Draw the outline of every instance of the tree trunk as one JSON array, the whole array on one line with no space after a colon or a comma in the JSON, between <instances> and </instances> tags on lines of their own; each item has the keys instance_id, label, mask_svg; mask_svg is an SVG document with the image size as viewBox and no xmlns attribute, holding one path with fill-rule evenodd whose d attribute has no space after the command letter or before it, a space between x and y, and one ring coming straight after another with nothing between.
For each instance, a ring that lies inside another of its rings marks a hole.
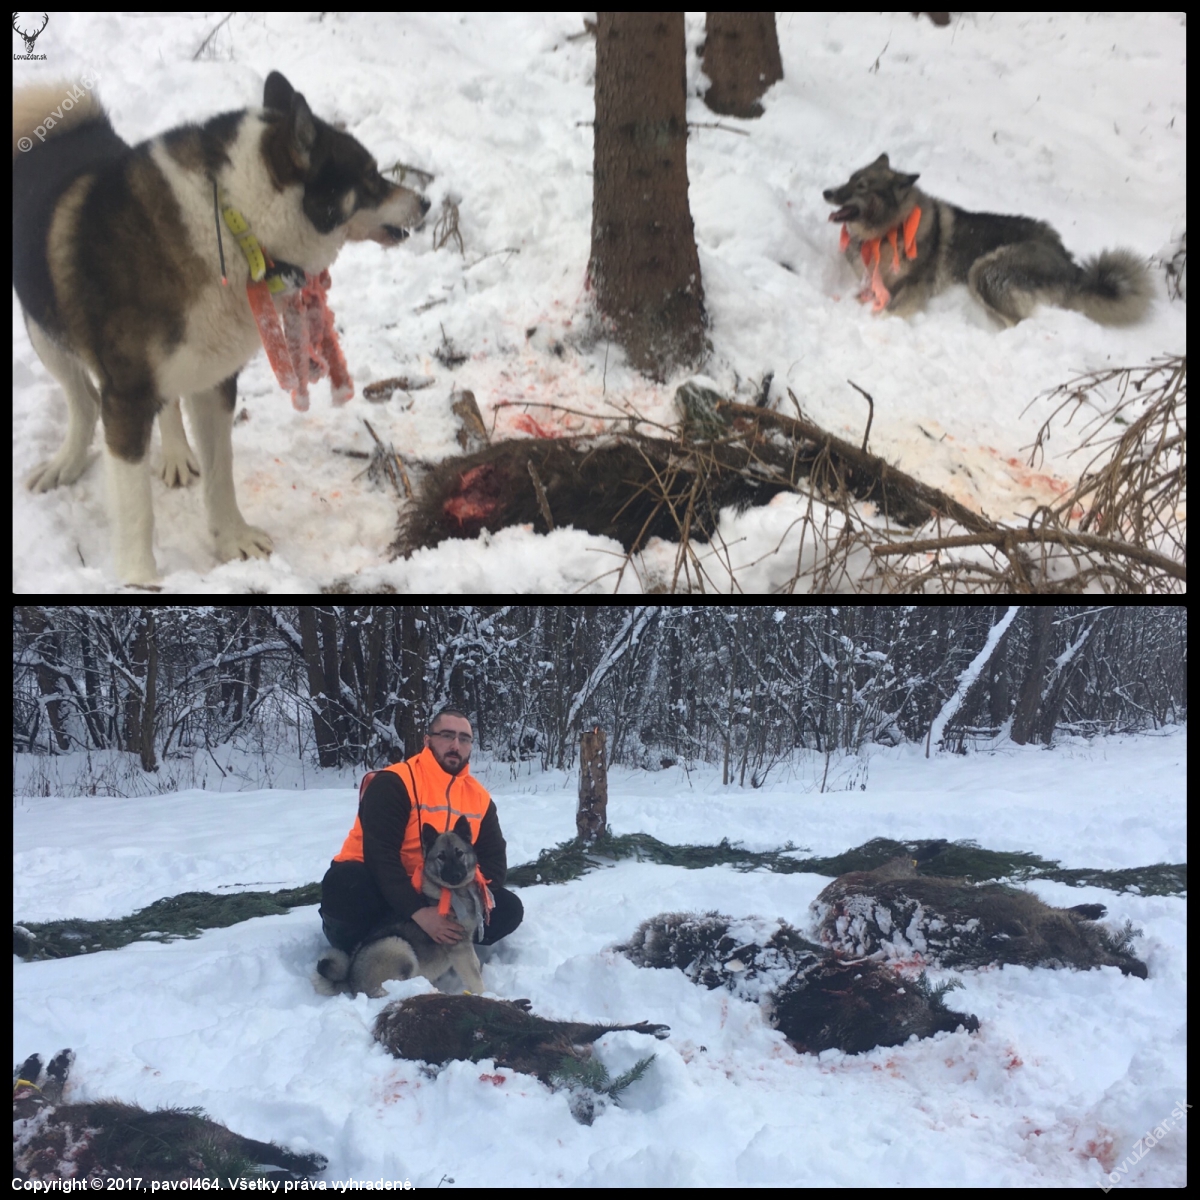
<instances>
[{"instance_id":1,"label":"tree trunk","mask_svg":"<svg viewBox=\"0 0 1200 1200\"><path fill-rule=\"evenodd\" d=\"M580 840L590 843L603 834L607 824L606 734L597 727L590 731L586 731L581 735L580 750L580 773L579 796L577 811L577 834Z\"/></svg>"},{"instance_id":2,"label":"tree trunk","mask_svg":"<svg viewBox=\"0 0 1200 1200\"><path fill-rule=\"evenodd\" d=\"M360 608L364 619L369 621L365 650L365 676L362 687L364 698L365 715L364 744L373 747L379 739L375 730L376 715L382 711L386 704L386 689L384 685L386 674L386 665L383 655L386 638L386 610L380 607L364 606ZM396 750L394 743L390 747L386 742L375 754L383 757L387 763L394 761ZM364 757L364 765L376 766L376 761L367 761Z\"/></svg>"},{"instance_id":3,"label":"tree trunk","mask_svg":"<svg viewBox=\"0 0 1200 1200\"><path fill-rule=\"evenodd\" d=\"M706 352L704 296L688 200L685 99L685 45L682 13L598 13L596 43L593 230L589 275L599 311L614 324L616 338L637 370L662 381L675 369L697 365Z\"/></svg>"},{"instance_id":4,"label":"tree trunk","mask_svg":"<svg viewBox=\"0 0 1200 1200\"><path fill-rule=\"evenodd\" d=\"M218 679L221 718L225 729L235 730L240 726L245 714L245 681L249 668L249 663L243 660L225 672L220 672ZM248 627L250 606L222 606L213 613L216 625L221 632L221 640L232 648L245 649L250 643Z\"/></svg>"},{"instance_id":5,"label":"tree trunk","mask_svg":"<svg viewBox=\"0 0 1200 1200\"><path fill-rule=\"evenodd\" d=\"M774 12L707 12L703 68L712 84L703 98L712 112L746 118L760 117L764 111L759 100L772 84L783 78L781 59L776 33Z\"/></svg>"},{"instance_id":6,"label":"tree trunk","mask_svg":"<svg viewBox=\"0 0 1200 1200\"><path fill-rule=\"evenodd\" d=\"M323 694L325 717L333 732L335 759L327 765L341 765L341 747L345 744L346 722L340 687L338 633L338 624L333 606L313 606L319 632L319 650L322 658L324 689Z\"/></svg>"},{"instance_id":7,"label":"tree trunk","mask_svg":"<svg viewBox=\"0 0 1200 1200\"><path fill-rule=\"evenodd\" d=\"M142 607L129 647L124 684L126 690L124 748L137 751L140 756L143 770L150 773L157 770L154 741L157 671L158 659L153 608Z\"/></svg>"},{"instance_id":8,"label":"tree trunk","mask_svg":"<svg viewBox=\"0 0 1200 1200\"><path fill-rule=\"evenodd\" d=\"M107 748L111 743L110 721L102 707L102 690L97 655L93 648L94 640L98 634L98 623L85 611L81 627L80 645L85 688L84 715L96 749Z\"/></svg>"},{"instance_id":9,"label":"tree trunk","mask_svg":"<svg viewBox=\"0 0 1200 1200\"><path fill-rule=\"evenodd\" d=\"M395 717L395 727L406 758L418 754L423 746L423 720L426 715L422 710L424 702L425 645L427 638L428 614L424 606L406 606L400 610L400 677L397 688L399 695Z\"/></svg>"},{"instance_id":10,"label":"tree trunk","mask_svg":"<svg viewBox=\"0 0 1200 1200\"><path fill-rule=\"evenodd\" d=\"M316 612L313 606L301 605L298 609L298 621L302 642L302 648L308 676L309 699L318 751L318 760L321 766L337 766L339 762L338 744L335 724L330 709L329 690L337 688L336 661L334 657L332 678L327 669L328 652L323 653Z\"/></svg>"},{"instance_id":11,"label":"tree trunk","mask_svg":"<svg viewBox=\"0 0 1200 1200\"><path fill-rule=\"evenodd\" d=\"M1033 610L1034 624L1029 653L1029 661L1027 673L1019 694L1010 735L1015 744L1027 744L1034 739L1037 727L1037 715L1041 706L1043 685L1051 655L1054 623L1056 610L1055 606L1046 605Z\"/></svg>"},{"instance_id":12,"label":"tree trunk","mask_svg":"<svg viewBox=\"0 0 1200 1200\"><path fill-rule=\"evenodd\" d=\"M157 772L158 766L156 759L155 738L157 695L158 653L156 623L153 608L143 608L143 633L146 645L144 702L142 711L140 735L140 750L142 769L147 772Z\"/></svg>"},{"instance_id":13,"label":"tree trunk","mask_svg":"<svg viewBox=\"0 0 1200 1200\"><path fill-rule=\"evenodd\" d=\"M43 609L37 606L17 606L13 612L31 641L37 665L36 674L41 698L53 735L53 746L65 752L71 744L64 723L62 708L63 691L57 665L62 659L58 632L48 619ZM53 666L48 662L48 658L53 660Z\"/></svg>"},{"instance_id":14,"label":"tree trunk","mask_svg":"<svg viewBox=\"0 0 1200 1200\"><path fill-rule=\"evenodd\" d=\"M1060 664L1057 674L1043 701L1038 720L1037 738L1048 746L1052 744L1054 730L1060 718L1073 681L1085 664L1085 659L1093 635L1101 624L1116 614L1116 609L1102 608L1091 614L1086 625L1078 632L1069 648L1059 656Z\"/></svg>"}]
</instances>

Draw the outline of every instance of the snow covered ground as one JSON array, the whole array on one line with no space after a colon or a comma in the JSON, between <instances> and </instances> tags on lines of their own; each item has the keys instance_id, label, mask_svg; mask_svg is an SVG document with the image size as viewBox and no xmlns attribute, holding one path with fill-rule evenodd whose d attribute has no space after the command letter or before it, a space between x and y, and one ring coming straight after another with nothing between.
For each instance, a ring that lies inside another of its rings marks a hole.
<instances>
[{"instance_id":1,"label":"snow covered ground","mask_svg":"<svg viewBox=\"0 0 1200 1200\"><path fill-rule=\"evenodd\" d=\"M578 13L234 14L198 61L191 60L219 19L212 14L56 13L37 45L46 62L14 64L16 83L92 72L119 132L132 141L227 108L259 103L266 73L281 68L325 118L342 121L386 164L401 160L435 173L429 197L459 202L465 251L434 250L429 230L388 254L369 244L347 248L334 268L331 300L359 397L335 412L321 384L308 414L295 414L260 355L242 374L243 418L235 428L235 478L246 519L271 531L277 548L269 561L216 565L198 490L154 489L159 564L167 593L307 593L344 581L352 591L503 592L612 591L622 554L616 543L563 528L545 537L521 528L388 561L398 511L395 495L359 476L362 461L330 452L373 448L363 418L405 455L434 460L458 451L450 392L469 387L499 435L597 431L621 413L672 423L675 380L659 388L630 372L609 344L580 345L590 236L594 49ZM768 93L764 118L693 130L689 145L690 196L715 352L706 374L745 400L772 371L774 401L790 412L789 387L810 417L857 442L867 415L848 378L875 396L871 448L970 506L1006 520L1058 498L1081 468L1070 432L1054 437L1051 458L1031 468L1024 453L1051 407L1038 395L1083 371L1142 362L1186 347L1186 306L1161 291L1150 319L1132 330L1105 330L1075 313L1046 308L1014 329L999 331L959 287L910 320L876 318L859 306L820 193L884 151L931 193L970 208L1023 213L1051 221L1077 256L1117 244L1169 259L1186 215L1186 17L1181 13L958 14L946 30L902 13L778 14L785 78ZM32 497L21 481L57 448L65 429L65 401L30 348L14 297L14 591L52 594L114 591L100 464L72 488ZM721 531L744 591L782 586L796 570L799 500L781 495L765 508L724 519ZM361 398L364 383L395 375L432 377L435 386L378 406ZM619 584L627 592L669 575L675 548L656 542ZM700 98L699 60L689 52L689 122L714 124ZM450 371L433 356L446 336L470 357ZM688 14L689 47L702 40L703 13ZM525 404L557 404L582 416ZM710 562L718 586L729 576Z\"/></svg>"},{"instance_id":2,"label":"snow covered ground","mask_svg":"<svg viewBox=\"0 0 1200 1200\"><path fill-rule=\"evenodd\" d=\"M979 1016L982 1028L855 1056L795 1054L754 1005L691 985L678 970L639 970L610 948L660 910L709 909L782 918L801 926L824 877L715 868L696 871L625 861L566 885L523 888L526 921L483 967L486 984L497 997L529 997L538 1013L564 1019L668 1022L669 1041L612 1033L597 1048L613 1076L650 1051L659 1055L646 1076L587 1128L571 1119L565 1096L489 1063L453 1063L431 1079L419 1064L394 1060L370 1039L370 1024L386 1000L317 997L308 978L323 941L314 907L166 945L151 943L57 962L15 963L14 1060L71 1046L78 1054L70 1097L114 1096L149 1107L199 1105L237 1132L327 1154L327 1180L407 1180L421 1186L620 1185L1088 1186L1107 1182L1108 1171L1145 1187L1186 1184L1186 1123L1177 1122L1137 1163L1138 1142L1186 1099L1186 899L1146 897L1041 882L1032 888L1050 904L1101 902L1145 931L1134 947L1150 968L1145 982L1108 968L1086 972L1017 968L964 972L948 1003ZM787 841L825 855L878 836L972 838L993 849L1028 849L1073 866L1126 867L1186 859L1186 731L1158 734L925 760L915 747L876 751L833 772L850 790L820 795L803 766L758 791L723 789L713 770L611 773L609 817L617 833L644 830L671 842L737 840L758 849ZM195 791L140 798L15 799L14 911L18 920L117 916L182 890L275 889L319 879L353 819L354 789L342 786L216 794ZM513 776L509 766L481 764L478 774L496 797L514 865L572 834L575 781L556 773ZM420 982L390 985L394 998L427 988Z\"/></svg>"}]
</instances>

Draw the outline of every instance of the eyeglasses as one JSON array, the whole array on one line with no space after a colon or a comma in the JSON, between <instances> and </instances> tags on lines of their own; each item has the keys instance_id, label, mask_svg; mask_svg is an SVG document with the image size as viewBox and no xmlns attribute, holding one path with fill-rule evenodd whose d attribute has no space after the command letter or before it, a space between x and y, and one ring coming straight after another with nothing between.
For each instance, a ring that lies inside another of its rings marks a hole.
<instances>
[{"instance_id":1,"label":"eyeglasses","mask_svg":"<svg viewBox=\"0 0 1200 1200\"><path fill-rule=\"evenodd\" d=\"M456 740L461 744L468 746L472 745L473 741L473 736L468 733L457 733L453 731L445 730L428 734L432 738L438 738L450 744Z\"/></svg>"}]
</instances>

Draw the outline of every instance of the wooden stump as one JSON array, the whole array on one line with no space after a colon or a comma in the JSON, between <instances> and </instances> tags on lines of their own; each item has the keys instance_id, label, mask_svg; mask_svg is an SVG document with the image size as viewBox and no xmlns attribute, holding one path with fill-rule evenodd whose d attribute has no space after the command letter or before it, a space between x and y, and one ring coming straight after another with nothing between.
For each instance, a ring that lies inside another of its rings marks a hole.
<instances>
[{"instance_id":1,"label":"wooden stump","mask_svg":"<svg viewBox=\"0 0 1200 1200\"><path fill-rule=\"evenodd\" d=\"M590 731L584 732L581 737L580 758L581 769L577 813L577 835L584 842L592 842L604 832L607 822L606 734L597 727Z\"/></svg>"}]
</instances>

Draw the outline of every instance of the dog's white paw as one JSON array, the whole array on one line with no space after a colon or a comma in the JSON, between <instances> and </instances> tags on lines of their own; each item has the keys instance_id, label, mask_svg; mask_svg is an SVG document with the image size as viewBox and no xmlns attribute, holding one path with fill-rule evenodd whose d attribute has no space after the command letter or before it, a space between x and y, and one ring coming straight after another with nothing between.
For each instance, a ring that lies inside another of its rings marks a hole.
<instances>
[{"instance_id":1,"label":"dog's white paw","mask_svg":"<svg viewBox=\"0 0 1200 1200\"><path fill-rule=\"evenodd\" d=\"M266 531L248 524L243 524L235 528L227 529L215 535L216 546L218 555L222 561L237 559L266 558L273 552L273 540Z\"/></svg>"},{"instance_id":2,"label":"dog's white paw","mask_svg":"<svg viewBox=\"0 0 1200 1200\"><path fill-rule=\"evenodd\" d=\"M68 454L65 448L51 459L35 468L26 478L26 487L36 493L43 493L57 487L72 484L81 476L91 461L92 455L87 452L77 455Z\"/></svg>"},{"instance_id":3,"label":"dog's white paw","mask_svg":"<svg viewBox=\"0 0 1200 1200\"><path fill-rule=\"evenodd\" d=\"M164 446L160 475L166 485L173 488L189 486L200 474L199 465L189 446L185 443L179 448Z\"/></svg>"}]
</instances>

